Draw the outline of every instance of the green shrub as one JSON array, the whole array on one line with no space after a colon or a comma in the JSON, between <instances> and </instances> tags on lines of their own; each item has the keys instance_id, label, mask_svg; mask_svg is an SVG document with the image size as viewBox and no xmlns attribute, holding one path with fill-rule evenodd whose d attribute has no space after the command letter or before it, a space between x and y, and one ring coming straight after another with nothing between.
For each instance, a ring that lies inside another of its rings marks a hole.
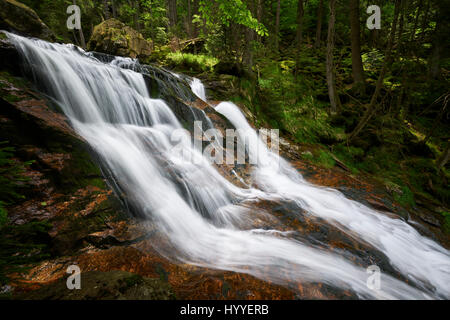
<instances>
[{"instance_id":1,"label":"green shrub","mask_svg":"<svg viewBox=\"0 0 450 320\"><path fill-rule=\"evenodd\" d=\"M331 156L329 152L324 151L320 151L318 158L318 162L324 167L326 168L330 168L334 167L336 163L332 156Z\"/></svg>"},{"instance_id":2,"label":"green shrub","mask_svg":"<svg viewBox=\"0 0 450 320\"><path fill-rule=\"evenodd\" d=\"M407 187L405 186L401 186L401 193L394 193L394 199L399 202L402 206L407 207L411 207L415 206L414 195L411 190Z\"/></svg>"},{"instance_id":3,"label":"green shrub","mask_svg":"<svg viewBox=\"0 0 450 320\"><path fill-rule=\"evenodd\" d=\"M173 64L182 69L186 69L195 72L211 72L214 66L219 62L218 59L209 56L203 55L198 55L187 53L176 52L174 53L170 53L166 56L169 61L169 64Z\"/></svg>"}]
</instances>

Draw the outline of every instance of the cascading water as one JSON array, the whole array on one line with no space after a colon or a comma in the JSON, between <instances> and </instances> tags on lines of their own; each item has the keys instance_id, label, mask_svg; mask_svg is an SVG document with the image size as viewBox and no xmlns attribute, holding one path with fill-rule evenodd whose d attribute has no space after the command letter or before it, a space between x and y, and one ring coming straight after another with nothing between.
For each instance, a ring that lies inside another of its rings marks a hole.
<instances>
[{"instance_id":1,"label":"cascading water","mask_svg":"<svg viewBox=\"0 0 450 320\"><path fill-rule=\"evenodd\" d=\"M147 216L170 245L170 250L162 246L156 247L162 254L178 261L204 267L246 273L262 279L283 285L291 283L323 283L332 287L355 292L360 298L401 299L450 298L450 252L422 235L401 219L394 219L346 198L336 190L318 187L306 182L301 175L286 162L264 146L236 106L230 103L221 103L215 108L237 128L248 129L249 151L266 160L252 168L255 188L240 188L225 179L193 145L189 137L176 142L171 140L172 131L183 127L165 101L150 98L143 74L121 67L134 63L129 59L116 58L110 63L101 62L82 50L70 45L51 44L43 41L29 39L7 33L8 37L22 55L36 82L59 104L74 128L95 150L110 173L114 184L118 185L141 214ZM319 218L364 244L368 244L386 256L393 267L408 283L385 273L381 274L381 288L375 291L368 288L366 269L352 262L351 253L326 250L318 245L304 241L293 232L274 227L280 222L264 210L251 205L261 201L288 201L311 216ZM195 80L190 84L195 94L206 101L202 83ZM254 227L253 222L262 220L275 221L271 229ZM180 147L183 154L189 153L194 161L188 161L180 152Z\"/></svg>"},{"instance_id":2,"label":"cascading water","mask_svg":"<svg viewBox=\"0 0 450 320\"><path fill-rule=\"evenodd\" d=\"M206 102L207 100L205 88L203 84L199 79L195 78L194 77L191 83L191 89L192 91L197 97Z\"/></svg>"}]
</instances>

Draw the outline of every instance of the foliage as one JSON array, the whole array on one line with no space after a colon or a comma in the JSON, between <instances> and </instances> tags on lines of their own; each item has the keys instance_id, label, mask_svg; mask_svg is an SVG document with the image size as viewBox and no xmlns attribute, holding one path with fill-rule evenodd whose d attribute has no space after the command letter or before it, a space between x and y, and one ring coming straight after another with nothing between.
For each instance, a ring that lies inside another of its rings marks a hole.
<instances>
[{"instance_id":1,"label":"foliage","mask_svg":"<svg viewBox=\"0 0 450 320\"><path fill-rule=\"evenodd\" d=\"M32 222L21 225L7 225L2 227L0 231L0 285L3 285L11 281L10 277L12 274L19 273L26 271L30 264L40 261L50 256L48 249L49 238L48 233L52 226L47 222Z\"/></svg>"},{"instance_id":2,"label":"foliage","mask_svg":"<svg viewBox=\"0 0 450 320\"><path fill-rule=\"evenodd\" d=\"M7 210L4 208L5 204L3 201L0 201L0 227L7 223Z\"/></svg>"},{"instance_id":3,"label":"foliage","mask_svg":"<svg viewBox=\"0 0 450 320\"><path fill-rule=\"evenodd\" d=\"M210 56L204 55L198 55L186 53L176 52L174 53L168 53L166 57L169 61L169 64L173 63L182 69L193 72L201 72L212 71L214 66L218 63L218 59Z\"/></svg>"},{"instance_id":4,"label":"foliage","mask_svg":"<svg viewBox=\"0 0 450 320\"><path fill-rule=\"evenodd\" d=\"M32 164L32 161L22 163L14 158L15 148L8 146L8 142L1 142L0 145L0 286L10 282L10 274L23 272L27 269L28 265L41 260L49 256L48 247L49 238L48 232L52 226L46 222L32 222L21 225L13 225L8 222L6 206L15 204L25 198L21 193L24 189L23 184L29 179L24 176L26 168Z\"/></svg>"},{"instance_id":5,"label":"foliage","mask_svg":"<svg viewBox=\"0 0 450 320\"><path fill-rule=\"evenodd\" d=\"M241 0L223 0L219 1L211 0L200 0L199 5L199 12L209 26L218 23L220 23L227 27L234 23L247 27L256 31L259 35L264 36L268 34L266 27L255 18L252 15L245 2Z\"/></svg>"},{"instance_id":6,"label":"foliage","mask_svg":"<svg viewBox=\"0 0 450 320\"><path fill-rule=\"evenodd\" d=\"M7 142L0 142L0 228L6 221L7 212L5 206L12 204L17 201L24 198L20 193L21 185L28 179L23 175L26 166L28 166L33 162L21 163L13 159L14 148L7 146Z\"/></svg>"}]
</instances>

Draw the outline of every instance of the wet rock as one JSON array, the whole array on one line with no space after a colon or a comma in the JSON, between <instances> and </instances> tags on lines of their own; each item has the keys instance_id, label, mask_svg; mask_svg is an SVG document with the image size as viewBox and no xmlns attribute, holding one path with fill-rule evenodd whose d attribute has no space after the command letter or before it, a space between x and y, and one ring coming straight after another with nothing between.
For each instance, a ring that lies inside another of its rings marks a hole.
<instances>
[{"instance_id":1,"label":"wet rock","mask_svg":"<svg viewBox=\"0 0 450 320\"><path fill-rule=\"evenodd\" d=\"M67 190L74 191L89 184L104 186L101 173L95 161L94 154L80 136L77 135L69 125L65 116L55 111L53 106L39 94L29 89L31 85L24 79L15 77L4 71L0 73L0 116L5 120L0 122L0 134L4 140L9 141L12 146L16 148L18 155L25 161L34 161L33 168L46 174L45 179L50 180L51 184L61 191Z\"/></svg>"},{"instance_id":2,"label":"wet rock","mask_svg":"<svg viewBox=\"0 0 450 320\"><path fill-rule=\"evenodd\" d=\"M429 213L428 214L423 212L420 212L420 211L416 213L420 218L423 221L431 225L439 228L440 226L441 228L441 224L437 218L433 217L433 215Z\"/></svg>"},{"instance_id":3,"label":"wet rock","mask_svg":"<svg viewBox=\"0 0 450 320\"><path fill-rule=\"evenodd\" d=\"M12 43L8 39L5 33L0 32L0 70L7 70L14 74L19 74L21 70L20 69L20 57L18 54L16 49Z\"/></svg>"},{"instance_id":4,"label":"wet rock","mask_svg":"<svg viewBox=\"0 0 450 320\"><path fill-rule=\"evenodd\" d=\"M388 207L385 203L383 203L382 199L374 199L371 198L367 199L367 201L371 206L372 207L377 210L383 211L387 211L388 212L392 210L392 209Z\"/></svg>"},{"instance_id":5,"label":"wet rock","mask_svg":"<svg viewBox=\"0 0 450 320\"><path fill-rule=\"evenodd\" d=\"M35 11L24 4L14 0L0 0L0 29L3 29L21 34L27 36L35 37L50 41L55 40L55 37L52 31L44 24Z\"/></svg>"},{"instance_id":6,"label":"wet rock","mask_svg":"<svg viewBox=\"0 0 450 320\"><path fill-rule=\"evenodd\" d=\"M123 271L114 271L106 272L93 271L89 272L81 273L81 289L77 290L68 290L65 278L60 279L56 282L26 294L19 296L18 299L33 300L131 300L174 300L175 296L169 284L159 279L145 278L135 274Z\"/></svg>"},{"instance_id":7,"label":"wet rock","mask_svg":"<svg viewBox=\"0 0 450 320\"><path fill-rule=\"evenodd\" d=\"M91 38L88 44L89 50L101 52L109 54L134 58L144 59L149 57L153 49L153 43L143 38L142 33L140 33L116 19L110 19L103 22L95 27Z\"/></svg>"}]
</instances>

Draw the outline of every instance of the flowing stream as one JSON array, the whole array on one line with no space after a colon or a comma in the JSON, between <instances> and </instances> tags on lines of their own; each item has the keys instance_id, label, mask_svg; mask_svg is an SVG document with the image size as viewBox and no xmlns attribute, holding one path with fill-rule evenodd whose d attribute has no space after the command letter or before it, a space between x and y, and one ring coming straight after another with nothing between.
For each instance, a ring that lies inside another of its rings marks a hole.
<instances>
[{"instance_id":1,"label":"flowing stream","mask_svg":"<svg viewBox=\"0 0 450 320\"><path fill-rule=\"evenodd\" d=\"M253 185L247 188L238 187L225 178L194 146L190 137L174 142L171 138L173 130L184 128L169 104L162 100L151 98L148 85L134 60L116 57L107 63L72 45L55 44L6 33L23 57L25 66L31 71L36 85L58 103L73 127L93 148L110 174L110 183L119 186L139 213L151 220L170 245L170 249L161 246L156 248L169 259L198 266L249 274L261 279L283 285L291 283L322 283L334 288L352 291L361 299L450 299L450 252L435 242L421 235L405 221L393 218L349 199L335 189L319 187L307 182L289 163L268 149L250 126L237 106L228 102L219 103L214 109L224 116L238 129L243 129L249 142L248 153L256 153L260 161L252 169ZM354 263L350 253L340 254L302 239L275 226L268 228L249 227L257 219L268 219L269 212L251 205L263 201L288 201L311 217L318 218L354 239L370 246L385 256L394 270L402 275L403 279L382 272L380 289L374 291L368 287L366 268ZM203 85L199 79L189 81L193 93L203 100L207 101ZM173 92L181 92L176 78L172 81ZM191 155L192 162L180 155L180 147L182 153Z\"/></svg>"}]
</instances>

